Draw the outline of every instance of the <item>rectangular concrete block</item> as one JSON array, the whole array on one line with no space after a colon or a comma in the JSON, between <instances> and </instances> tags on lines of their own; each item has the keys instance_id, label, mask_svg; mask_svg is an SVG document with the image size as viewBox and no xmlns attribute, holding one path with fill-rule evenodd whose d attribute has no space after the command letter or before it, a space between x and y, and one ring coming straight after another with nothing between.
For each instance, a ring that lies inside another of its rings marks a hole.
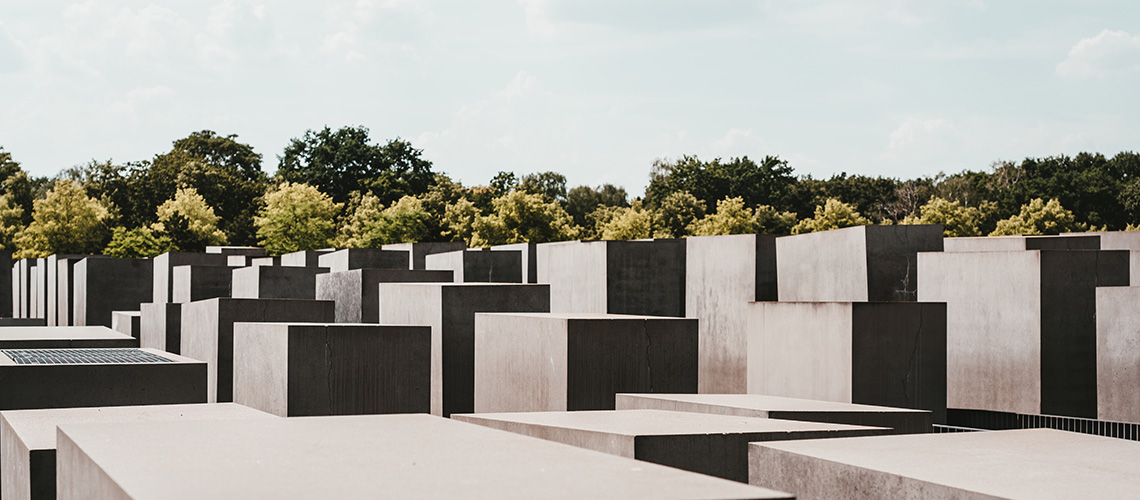
<instances>
[{"instance_id":1,"label":"rectangular concrete block","mask_svg":"<svg viewBox=\"0 0 1140 500\"><path fill-rule=\"evenodd\" d=\"M1096 287L1128 285L1128 251L1052 250L1007 252L957 252L925 253L919 255L919 300L947 303L947 403L952 408L1095 418L1097 413Z\"/></svg>"},{"instance_id":2,"label":"rectangular concrete block","mask_svg":"<svg viewBox=\"0 0 1140 500\"><path fill-rule=\"evenodd\" d=\"M182 314L181 355L205 361L208 368L208 402L231 402L233 398L233 324L239 322L332 322L334 318L334 304L330 301L291 299L255 299L216 298L182 304Z\"/></svg>"},{"instance_id":3,"label":"rectangular concrete block","mask_svg":"<svg viewBox=\"0 0 1140 500\"><path fill-rule=\"evenodd\" d=\"M269 252L264 248L259 247L237 246L207 246L205 253L210 254L219 254L227 256L234 256L263 257L267 256Z\"/></svg>"},{"instance_id":4,"label":"rectangular concrete block","mask_svg":"<svg viewBox=\"0 0 1140 500\"><path fill-rule=\"evenodd\" d=\"M83 348L79 349L6 349L0 352L0 401L0 410L194 403L206 403L206 366L203 362L151 349L123 348Z\"/></svg>"},{"instance_id":5,"label":"rectangular concrete block","mask_svg":"<svg viewBox=\"0 0 1140 500\"><path fill-rule=\"evenodd\" d=\"M431 363L431 328L426 326L294 323L236 323L234 327L234 401L280 416L304 416L409 413L426 413L430 411Z\"/></svg>"},{"instance_id":6,"label":"rectangular concrete block","mask_svg":"<svg viewBox=\"0 0 1140 500\"><path fill-rule=\"evenodd\" d=\"M280 256L280 265L288 267L319 267L319 256L330 252L333 250L312 250L308 251L300 251L284 254Z\"/></svg>"},{"instance_id":7,"label":"rectangular concrete block","mask_svg":"<svg viewBox=\"0 0 1140 500\"><path fill-rule=\"evenodd\" d=\"M615 455L741 482L748 482L748 447L750 442L757 442L868 436L882 435L890 430L882 428L759 418L653 410L608 410L604 411L489 413L452 416L457 420Z\"/></svg>"},{"instance_id":8,"label":"rectangular concrete block","mask_svg":"<svg viewBox=\"0 0 1140 500\"><path fill-rule=\"evenodd\" d=\"M379 323L379 296L378 287L380 283L427 283L431 282L448 283L453 281L451 271L410 270L392 269L356 269L346 271L321 274L316 276L316 300L333 300L336 304L336 323Z\"/></svg>"},{"instance_id":9,"label":"rectangular concrete block","mask_svg":"<svg viewBox=\"0 0 1140 500\"><path fill-rule=\"evenodd\" d=\"M1053 430L1024 430L892 436L750 444L750 484L787 490L801 500L844 498L885 499L908 498L959 499L998 499L1140 498L1140 469L1134 466L1140 458L1140 443L1124 440Z\"/></svg>"},{"instance_id":10,"label":"rectangular concrete block","mask_svg":"<svg viewBox=\"0 0 1140 500\"><path fill-rule=\"evenodd\" d=\"M58 425L78 423L121 423L188 420L236 420L271 419L276 417L263 412L232 403L218 404L190 404L22 410L13 410L0 413L0 491L5 499L40 500L56 498L56 434Z\"/></svg>"},{"instance_id":11,"label":"rectangular concrete block","mask_svg":"<svg viewBox=\"0 0 1140 500\"><path fill-rule=\"evenodd\" d=\"M1140 287L1105 287L1096 289L1096 373L1097 419L1130 422L1140 422Z\"/></svg>"},{"instance_id":12,"label":"rectangular concrete block","mask_svg":"<svg viewBox=\"0 0 1140 500\"><path fill-rule=\"evenodd\" d=\"M249 261L251 266L280 266L281 258L280 256L275 256L273 257L269 257L253 258Z\"/></svg>"},{"instance_id":13,"label":"rectangular concrete block","mask_svg":"<svg viewBox=\"0 0 1140 500\"><path fill-rule=\"evenodd\" d=\"M83 259L100 259L109 257L98 255L76 255L74 256L58 256L56 271L57 283L56 306L56 326L71 326L75 324L74 311L75 291L74 287L75 265Z\"/></svg>"},{"instance_id":14,"label":"rectangular concrete block","mask_svg":"<svg viewBox=\"0 0 1140 500\"><path fill-rule=\"evenodd\" d=\"M330 272L328 268L318 267L289 267L253 266L232 270L232 298L274 298L315 299L316 276Z\"/></svg>"},{"instance_id":15,"label":"rectangular concrete block","mask_svg":"<svg viewBox=\"0 0 1140 500\"><path fill-rule=\"evenodd\" d=\"M138 346L138 339L102 326L73 327L19 326L0 328L0 349L43 349L66 348L129 348Z\"/></svg>"},{"instance_id":16,"label":"rectangular concrete block","mask_svg":"<svg viewBox=\"0 0 1140 500\"><path fill-rule=\"evenodd\" d=\"M178 354L181 350L181 303L156 304L150 303L140 304L140 346L152 348Z\"/></svg>"},{"instance_id":17,"label":"rectangular concrete block","mask_svg":"<svg viewBox=\"0 0 1140 500\"><path fill-rule=\"evenodd\" d=\"M520 243L499 245L490 247L491 251L517 251L521 252L521 268L523 279L523 283L538 283L537 276L537 256L536 243Z\"/></svg>"},{"instance_id":18,"label":"rectangular concrete block","mask_svg":"<svg viewBox=\"0 0 1140 500\"><path fill-rule=\"evenodd\" d=\"M33 265L34 259L26 259L21 259L16 263L19 282L18 285L19 299L13 314L20 318L30 318L28 306L31 294L31 288L30 269Z\"/></svg>"},{"instance_id":19,"label":"rectangular concrete block","mask_svg":"<svg viewBox=\"0 0 1140 500\"><path fill-rule=\"evenodd\" d=\"M522 252L498 251L493 251L486 249L471 249L428 255L425 260L426 270L447 270L452 272L456 283L472 282L495 283L523 283L522 268Z\"/></svg>"},{"instance_id":20,"label":"rectangular concrete block","mask_svg":"<svg viewBox=\"0 0 1140 500\"><path fill-rule=\"evenodd\" d=\"M1038 236L1025 236L1021 235L1005 236L963 237L945 238L944 243L944 251L949 252L1015 251L1036 250L1102 250L1100 236L1096 233L1082 233L1078 234Z\"/></svg>"},{"instance_id":21,"label":"rectangular concrete block","mask_svg":"<svg viewBox=\"0 0 1140 500\"><path fill-rule=\"evenodd\" d=\"M475 360L475 315L480 312L548 312L550 305L550 286L531 284L380 283L379 288L380 322L386 324L427 325L432 327L432 414L445 416L455 413L469 413L474 411Z\"/></svg>"},{"instance_id":22,"label":"rectangular concrete block","mask_svg":"<svg viewBox=\"0 0 1140 500\"><path fill-rule=\"evenodd\" d=\"M928 433L932 431L932 415L931 411L815 400L751 394L617 394L616 409L651 409L762 418L858 425L889 428L899 434Z\"/></svg>"},{"instance_id":23,"label":"rectangular concrete block","mask_svg":"<svg viewBox=\"0 0 1140 500\"><path fill-rule=\"evenodd\" d=\"M359 249L351 248L333 251L319 256L318 261L320 267L329 268L331 272L335 272L366 268L383 269L407 269L410 261L409 252L405 251L374 249Z\"/></svg>"},{"instance_id":24,"label":"rectangular concrete block","mask_svg":"<svg viewBox=\"0 0 1140 500\"><path fill-rule=\"evenodd\" d=\"M118 310L127 311L138 310L141 303L152 301L153 291L152 260L148 259L85 258L74 265L74 325L79 326L96 325L111 326L111 312Z\"/></svg>"},{"instance_id":25,"label":"rectangular concrete block","mask_svg":"<svg viewBox=\"0 0 1140 500\"><path fill-rule=\"evenodd\" d=\"M38 326L40 327L47 326L45 319L33 318L12 318L0 318L0 327L25 326Z\"/></svg>"},{"instance_id":26,"label":"rectangular concrete block","mask_svg":"<svg viewBox=\"0 0 1140 500\"><path fill-rule=\"evenodd\" d=\"M141 334L141 311L113 311L111 329L124 334L129 335L138 340Z\"/></svg>"},{"instance_id":27,"label":"rectangular concrete block","mask_svg":"<svg viewBox=\"0 0 1140 500\"><path fill-rule=\"evenodd\" d=\"M775 235L724 235L686 238L686 270L685 317L699 318L700 340L699 393L747 393L747 306L752 301L778 301L776 269Z\"/></svg>"},{"instance_id":28,"label":"rectangular concrete block","mask_svg":"<svg viewBox=\"0 0 1140 500\"><path fill-rule=\"evenodd\" d=\"M791 495L657 465L427 415L379 415L232 421L139 422L130 424L60 424L57 439L59 499L149 500L170 497L173 491L182 499L251 498L411 498L530 499L534 498L727 499L791 498Z\"/></svg>"},{"instance_id":29,"label":"rectangular concrete block","mask_svg":"<svg viewBox=\"0 0 1140 500\"><path fill-rule=\"evenodd\" d=\"M13 278L14 274L9 271L13 268L12 253L10 250L0 250L0 317L13 317L13 310L12 306L14 302L13 292L15 288Z\"/></svg>"},{"instance_id":30,"label":"rectangular concrete block","mask_svg":"<svg viewBox=\"0 0 1140 500\"><path fill-rule=\"evenodd\" d=\"M42 318L41 312L39 308L38 300L41 293L40 283L41 285L40 272L42 266L38 265L34 265L30 267L29 282L30 286L28 310L28 317L33 318ZM33 259L36 261L43 259Z\"/></svg>"},{"instance_id":31,"label":"rectangular concrete block","mask_svg":"<svg viewBox=\"0 0 1140 500\"><path fill-rule=\"evenodd\" d=\"M384 250L405 251L409 252L409 260L407 269L414 270L427 270L426 263L426 256L435 254L458 251L466 249L466 244L463 242L418 242L414 243L404 243L386 244L381 247Z\"/></svg>"},{"instance_id":32,"label":"rectangular concrete block","mask_svg":"<svg viewBox=\"0 0 1140 500\"><path fill-rule=\"evenodd\" d=\"M86 255L64 254L52 254L45 259L46 285L45 319L48 326L57 326L62 325L60 317L60 294L71 293L70 283L61 282L59 269L61 261L70 260L77 260L88 257Z\"/></svg>"},{"instance_id":33,"label":"rectangular concrete block","mask_svg":"<svg viewBox=\"0 0 1140 500\"><path fill-rule=\"evenodd\" d=\"M943 229L941 225L903 225L887 226L871 225L776 238L778 294L781 301L806 302L836 301L845 302L884 301L915 301L920 276L917 271L916 258L918 252L941 252L943 247Z\"/></svg>"},{"instance_id":34,"label":"rectangular concrete block","mask_svg":"<svg viewBox=\"0 0 1140 500\"><path fill-rule=\"evenodd\" d=\"M697 389L698 329L697 319L611 315L555 313L513 314L475 314L475 413L498 412L590 410L614 409L615 395L620 392L695 393Z\"/></svg>"},{"instance_id":35,"label":"rectangular concrete block","mask_svg":"<svg viewBox=\"0 0 1140 500\"><path fill-rule=\"evenodd\" d=\"M171 302L175 301L173 297L174 293L174 268L178 266L227 266L227 260L224 255L193 252L167 252L153 258L154 265L153 286L153 297L150 302L158 304Z\"/></svg>"},{"instance_id":36,"label":"rectangular concrete block","mask_svg":"<svg viewBox=\"0 0 1140 500\"><path fill-rule=\"evenodd\" d=\"M232 281L234 269L227 266L190 266L176 266L173 271L173 284L172 301L180 304L213 298L230 297L232 293Z\"/></svg>"},{"instance_id":37,"label":"rectangular concrete block","mask_svg":"<svg viewBox=\"0 0 1140 500\"><path fill-rule=\"evenodd\" d=\"M681 317L685 315L686 246L684 239L658 239L660 240L563 242L538 244L536 248L538 281L551 286L551 312L562 312L602 313Z\"/></svg>"},{"instance_id":38,"label":"rectangular concrete block","mask_svg":"<svg viewBox=\"0 0 1140 500\"><path fill-rule=\"evenodd\" d=\"M841 402L930 410L936 423L946 423L947 348L947 305L940 303L890 302L865 303L835 302L755 302L749 306L748 329L748 393Z\"/></svg>"}]
</instances>

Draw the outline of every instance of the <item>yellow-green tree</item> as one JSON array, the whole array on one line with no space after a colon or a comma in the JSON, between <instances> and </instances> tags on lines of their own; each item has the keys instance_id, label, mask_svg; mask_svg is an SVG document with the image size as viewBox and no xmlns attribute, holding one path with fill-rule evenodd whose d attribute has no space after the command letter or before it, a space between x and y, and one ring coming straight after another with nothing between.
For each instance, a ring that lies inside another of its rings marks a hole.
<instances>
[{"instance_id":1,"label":"yellow-green tree","mask_svg":"<svg viewBox=\"0 0 1140 500\"><path fill-rule=\"evenodd\" d=\"M600 238L604 240L628 240L649 238L653 236L653 212L644 209L640 200L635 200L630 207L613 207L613 214L601 227L599 233Z\"/></svg>"},{"instance_id":2,"label":"yellow-green tree","mask_svg":"<svg viewBox=\"0 0 1140 500\"><path fill-rule=\"evenodd\" d=\"M336 231L335 218L342 205L334 202L331 198L313 186L299 183L283 182L264 195L264 207L255 218L259 243L274 255L303 250L312 250L331 246L334 242Z\"/></svg>"},{"instance_id":3,"label":"yellow-green tree","mask_svg":"<svg viewBox=\"0 0 1140 500\"><path fill-rule=\"evenodd\" d=\"M905 217L899 224L941 224L944 229L944 236L951 237L981 236L980 227L984 215L982 208L962 206L958 201L950 201L940 197L934 197L921 207L918 214L912 214Z\"/></svg>"},{"instance_id":4,"label":"yellow-green tree","mask_svg":"<svg viewBox=\"0 0 1140 500\"><path fill-rule=\"evenodd\" d=\"M743 234L756 233L756 224L753 211L744 206L743 197L731 197L717 201L717 211L691 224L689 231L691 235L698 236Z\"/></svg>"},{"instance_id":5,"label":"yellow-green tree","mask_svg":"<svg viewBox=\"0 0 1140 500\"><path fill-rule=\"evenodd\" d=\"M102 202L88 196L83 186L74 180L60 179L44 198L34 202L32 222L16 236L16 258L34 258L45 257L55 253L86 254L96 253L102 249L109 233L108 223L110 212Z\"/></svg>"},{"instance_id":6,"label":"yellow-green tree","mask_svg":"<svg viewBox=\"0 0 1140 500\"><path fill-rule=\"evenodd\" d=\"M658 236L666 238L679 238L687 235L689 226L705 215L705 204L687 191L675 191L665 197L655 211L653 224Z\"/></svg>"},{"instance_id":7,"label":"yellow-green tree","mask_svg":"<svg viewBox=\"0 0 1140 500\"><path fill-rule=\"evenodd\" d=\"M404 196L390 207L385 208L377 197L369 193L364 195L359 205L341 231L340 246L355 248L376 248L389 243L418 242L428 234L428 222L431 217L424 209L422 201L416 197Z\"/></svg>"},{"instance_id":8,"label":"yellow-green tree","mask_svg":"<svg viewBox=\"0 0 1140 500\"><path fill-rule=\"evenodd\" d=\"M161 234L157 235L147 227L134 228L129 230L123 227L116 227L113 232L112 238L102 253L108 256L120 258L149 258L177 249L169 237Z\"/></svg>"},{"instance_id":9,"label":"yellow-green tree","mask_svg":"<svg viewBox=\"0 0 1140 500\"><path fill-rule=\"evenodd\" d=\"M1059 201L1052 199L1047 202L1040 198L1036 198L1021 207L1020 213L998 222L996 228L990 235L994 236L1005 235L1053 235L1065 232L1083 231L1087 230L1087 226L1077 223L1072 212L1063 208Z\"/></svg>"},{"instance_id":10,"label":"yellow-green tree","mask_svg":"<svg viewBox=\"0 0 1140 500\"><path fill-rule=\"evenodd\" d=\"M792 228L792 234L801 234L871 224L869 220L861 215L854 207L835 198L828 198L824 204L816 207L812 218L802 220Z\"/></svg>"},{"instance_id":11,"label":"yellow-green tree","mask_svg":"<svg viewBox=\"0 0 1140 500\"><path fill-rule=\"evenodd\" d=\"M177 188L174 198L166 201L157 208L158 222L152 225L151 229L159 234L169 237L176 249L183 251L204 251L206 246L223 245L226 241L226 236L217 226L219 218L201 195L192 187Z\"/></svg>"},{"instance_id":12,"label":"yellow-green tree","mask_svg":"<svg viewBox=\"0 0 1140 500\"><path fill-rule=\"evenodd\" d=\"M0 195L0 250L14 251L15 247L15 237L23 228L23 220L24 212L21 207L13 203L7 194Z\"/></svg>"},{"instance_id":13,"label":"yellow-green tree","mask_svg":"<svg viewBox=\"0 0 1140 500\"><path fill-rule=\"evenodd\" d=\"M768 205L758 205L754 211L754 219L756 226L756 232L763 234L774 234L783 235L790 234L792 230L797 223L797 217L794 212L784 211L779 211Z\"/></svg>"},{"instance_id":14,"label":"yellow-green tree","mask_svg":"<svg viewBox=\"0 0 1140 500\"><path fill-rule=\"evenodd\" d=\"M555 201L547 202L542 195L528 193L517 190L492 200L493 213L476 217L472 225L472 235L468 245L475 247L483 247L501 244L527 242L537 243L570 240L579 236L580 228L574 225L571 216Z\"/></svg>"}]
</instances>

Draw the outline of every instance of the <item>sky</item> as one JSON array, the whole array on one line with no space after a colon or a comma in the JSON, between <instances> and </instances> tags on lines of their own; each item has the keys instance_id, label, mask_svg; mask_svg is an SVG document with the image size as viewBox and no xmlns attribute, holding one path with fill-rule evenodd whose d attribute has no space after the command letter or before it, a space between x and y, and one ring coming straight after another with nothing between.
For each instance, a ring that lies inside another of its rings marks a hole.
<instances>
[{"instance_id":1,"label":"sky","mask_svg":"<svg viewBox=\"0 0 1140 500\"><path fill-rule=\"evenodd\" d=\"M564 173L570 186L614 183L640 196L654 159L780 156L799 173L825 178L840 173L907 178L988 168L995 161L1092 151L1107 154L1140 150L1140 1L867 0L862 2L701 0L465 0L245 1L38 0L0 3L0 145L32 175L48 176L91 160L138 161L170 150L173 141L201 129L236 135L264 156L263 169L271 174L286 144L313 128L365 125L377 143L398 137L411 141L440 170L469 185L485 184L499 171Z\"/></svg>"}]
</instances>

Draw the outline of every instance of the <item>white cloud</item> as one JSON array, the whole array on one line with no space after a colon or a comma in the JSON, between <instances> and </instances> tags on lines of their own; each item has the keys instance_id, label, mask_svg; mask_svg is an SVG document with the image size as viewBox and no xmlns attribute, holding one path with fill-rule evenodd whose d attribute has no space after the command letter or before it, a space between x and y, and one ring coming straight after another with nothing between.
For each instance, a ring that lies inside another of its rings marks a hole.
<instances>
[{"instance_id":1,"label":"white cloud","mask_svg":"<svg viewBox=\"0 0 1140 500\"><path fill-rule=\"evenodd\" d=\"M753 131L749 129L732 128L722 138L712 141L711 148L714 152L719 153L729 152L737 146L751 138Z\"/></svg>"},{"instance_id":2,"label":"white cloud","mask_svg":"<svg viewBox=\"0 0 1140 500\"><path fill-rule=\"evenodd\" d=\"M1105 30L1093 37L1082 39L1070 50L1066 59L1057 65L1056 73L1065 77L1084 78L1093 77L1102 78L1114 73L1140 70L1140 35L1131 35L1124 31Z\"/></svg>"},{"instance_id":3,"label":"white cloud","mask_svg":"<svg viewBox=\"0 0 1140 500\"><path fill-rule=\"evenodd\" d=\"M139 120L140 110L157 108L149 102L172 96L176 93L172 88L164 85L156 86L135 88L127 92L122 99L117 100L108 106L106 114L113 118L123 118L135 121Z\"/></svg>"}]
</instances>

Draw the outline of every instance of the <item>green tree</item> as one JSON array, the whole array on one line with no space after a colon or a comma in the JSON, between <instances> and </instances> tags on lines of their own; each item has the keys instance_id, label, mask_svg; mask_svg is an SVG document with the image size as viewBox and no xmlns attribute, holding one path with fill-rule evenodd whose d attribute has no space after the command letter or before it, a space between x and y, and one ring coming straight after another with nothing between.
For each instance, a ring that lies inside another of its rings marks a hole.
<instances>
[{"instance_id":1,"label":"green tree","mask_svg":"<svg viewBox=\"0 0 1140 500\"><path fill-rule=\"evenodd\" d=\"M421 241L427 234L430 216L423 208L422 202L417 198L409 196L403 197L390 207L384 208L377 197L367 194L342 230L340 241L340 246L355 248L377 248L384 244Z\"/></svg>"},{"instance_id":2,"label":"green tree","mask_svg":"<svg viewBox=\"0 0 1140 500\"><path fill-rule=\"evenodd\" d=\"M178 188L173 199L168 200L157 208L157 221L152 227L155 232L169 237L175 249L182 251L203 252L207 246L223 245L226 241L225 234L217 228L219 218L201 195L192 187Z\"/></svg>"},{"instance_id":3,"label":"green tree","mask_svg":"<svg viewBox=\"0 0 1140 500\"><path fill-rule=\"evenodd\" d=\"M981 236L979 227L983 219L983 212L980 208L963 206L957 201L950 201L936 196L920 208L920 214L912 214L904 218L900 224L941 224L944 229L944 236L951 237Z\"/></svg>"},{"instance_id":4,"label":"green tree","mask_svg":"<svg viewBox=\"0 0 1140 500\"><path fill-rule=\"evenodd\" d=\"M1046 202L1039 197L1022 206L1020 213L1009 218L999 221L991 236L1010 235L1054 235L1066 232L1086 231L1088 226L1077 222L1072 212L1064 208L1058 200L1052 199Z\"/></svg>"},{"instance_id":5,"label":"green tree","mask_svg":"<svg viewBox=\"0 0 1140 500\"><path fill-rule=\"evenodd\" d=\"M653 238L653 212L644 209L640 200L635 200L630 207L613 207L614 212L602 226L599 232L600 239L607 240L627 240Z\"/></svg>"},{"instance_id":6,"label":"green tree","mask_svg":"<svg viewBox=\"0 0 1140 500\"><path fill-rule=\"evenodd\" d=\"M33 202L35 198L34 187L35 182L21 169L20 164L13 159L12 155L0 146L0 194L6 196L9 203L21 209L21 223L25 225L31 222L33 207Z\"/></svg>"},{"instance_id":7,"label":"green tree","mask_svg":"<svg viewBox=\"0 0 1140 500\"><path fill-rule=\"evenodd\" d=\"M83 187L77 182L65 179L57 181L45 198L34 202L33 222L16 236L17 258L32 258L45 257L55 253L88 254L96 253L103 248L110 231L107 225L110 213L107 207L100 201L87 196Z\"/></svg>"},{"instance_id":8,"label":"green tree","mask_svg":"<svg viewBox=\"0 0 1140 500\"><path fill-rule=\"evenodd\" d=\"M742 198L738 197L721 199L717 203L717 211L708 215L692 224L689 229L690 234L698 236L745 234L756 233L756 224L753 211L745 206Z\"/></svg>"},{"instance_id":9,"label":"green tree","mask_svg":"<svg viewBox=\"0 0 1140 500\"><path fill-rule=\"evenodd\" d=\"M565 207L566 211L572 216L576 224L584 227L589 224L587 216L600 206L617 207L629 207L628 196L624 189L610 184L604 184L595 189L589 186L579 186L572 189L567 193Z\"/></svg>"},{"instance_id":10,"label":"green tree","mask_svg":"<svg viewBox=\"0 0 1140 500\"><path fill-rule=\"evenodd\" d=\"M16 205L10 200L6 194L0 195L0 250L4 250L11 251L15 250L15 237L24 228L23 219L23 212L22 208Z\"/></svg>"},{"instance_id":11,"label":"green tree","mask_svg":"<svg viewBox=\"0 0 1140 500\"><path fill-rule=\"evenodd\" d=\"M830 197L823 205L815 207L814 217L802 220L792 228L792 234L801 234L871 224L869 220L863 216L850 205Z\"/></svg>"},{"instance_id":12,"label":"green tree","mask_svg":"<svg viewBox=\"0 0 1140 500\"><path fill-rule=\"evenodd\" d=\"M421 241L461 241L451 234L447 214L448 206L468 197L470 191L460 183L443 174L436 174L434 183L427 192L418 196L422 204L422 208L430 216L426 222L426 233Z\"/></svg>"},{"instance_id":13,"label":"green tree","mask_svg":"<svg viewBox=\"0 0 1140 500\"><path fill-rule=\"evenodd\" d=\"M670 194L662 201L654 212L654 226L658 236L668 238L678 238L686 236L691 225L705 215L705 203L686 191L677 191Z\"/></svg>"},{"instance_id":14,"label":"green tree","mask_svg":"<svg viewBox=\"0 0 1140 500\"><path fill-rule=\"evenodd\" d=\"M176 250L174 243L169 237L161 235L155 235L153 231L145 227L134 228L129 230L123 227L115 227L113 233L112 238L102 253L111 257L124 258L150 258L167 252Z\"/></svg>"},{"instance_id":15,"label":"green tree","mask_svg":"<svg viewBox=\"0 0 1140 500\"><path fill-rule=\"evenodd\" d=\"M336 233L335 218L342 205L333 201L330 197L314 187L306 184L283 182L264 195L264 207L255 219L260 244L274 255L303 250L311 250L328 247L333 244Z\"/></svg>"},{"instance_id":16,"label":"green tree","mask_svg":"<svg viewBox=\"0 0 1140 500\"><path fill-rule=\"evenodd\" d=\"M517 188L529 193L542 195L548 201L553 201L565 204L567 200L566 178L561 174L554 172L542 172L538 173L534 173L523 176Z\"/></svg>"},{"instance_id":17,"label":"green tree","mask_svg":"<svg viewBox=\"0 0 1140 500\"><path fill-rule=\"evenodd\" d=\"M572 219L558 203L545 201L542 196L521 191L515 191L493 200L494 213L484 216L477 216L472 225L473 234L469 246L482 247L501 244L527 242L539 243L575 239L580 232L580 228L574 225Z\"/></svg>"},{"instance_id":18,"label":"green tree","mask_svg":"<svg viewBox=\"0 0 1140 500\"><path fill-rule=\"evenodd\" d=\"M791 234L792 229L797 223L797 215L793 212L781 212L768 205L759 205L754 211L755 231L760 234L771 234L784 235Z\"/></svg>"},{"instance_id":19,"label":"green tree","mask_svg":"<svg viewBox=\"0 0 1140 500\"><path fill-rule=\"evenodd\" d=\"M796 183L792 168L786 162L770 155L757 164L746 156L723 161L719 158L705 163L695 156L684 156L675 162L656 160L650 174L650 183L646 191L646 201L653 208L659 207L670 194L679 191L687 191L707 204L713 201L731 197L741 197L748 208L764 203L784 210L791 190Z\"/></svg>"},{"instance_id":20,"label":"green tree","mask_svg":"<svg viewBox=\"0 0 1140 500\"><path fill-rule=\"evenodd\" d=\"M471 244L474 233L474 223L481 215L480 210L475 206L473 202L465 198L461 198L455 202L447 205L445 210L446 234L452 241L462 241Z\"/></svg>"}]
</instances>

